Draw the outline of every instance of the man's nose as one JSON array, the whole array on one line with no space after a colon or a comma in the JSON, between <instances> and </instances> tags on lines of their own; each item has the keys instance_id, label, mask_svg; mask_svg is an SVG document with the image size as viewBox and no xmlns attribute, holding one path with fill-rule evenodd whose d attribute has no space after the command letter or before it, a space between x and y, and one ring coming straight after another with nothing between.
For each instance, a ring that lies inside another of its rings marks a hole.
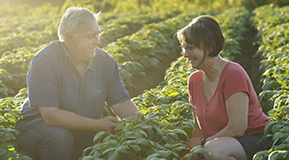
<instances>
[{"instance_id":1,"label":"man's nose","mask_svg":"<svg viewBox=\"0 0 289 160\"><path fill-rule=\"evenodd\" d=\"M99 36L96 36L93 42L95 46L96 44L97 46L100 45L101 41L100 43L100 39Z\"/></svg>"}]
</instances>

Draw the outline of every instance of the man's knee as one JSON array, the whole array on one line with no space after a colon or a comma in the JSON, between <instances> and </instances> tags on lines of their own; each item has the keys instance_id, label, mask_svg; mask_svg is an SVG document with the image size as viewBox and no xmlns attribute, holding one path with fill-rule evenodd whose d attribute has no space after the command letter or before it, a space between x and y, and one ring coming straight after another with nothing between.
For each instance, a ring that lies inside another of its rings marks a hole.
<instances>
[{"instance_id":1,"label":"man's knee","mask_svg":"<svg viewBox=\"0 0 289 160\"><path fill-rule=\"evenodd\" d=\"M45 143L46 147L53 146L58 148L59 147L71 148L72 150L74 143L74 137L73 132L67 129L60 127L50 127L50 130L44 138L46 142Z\"/></svg>"},{"instance_id":2,"label":"man's knee","mask_svg":"<svg viewBox=\"0 0 289 160\"><path fill-rule=\"evenodd\" d=\"M73 132L67 129L59 127L49 127L49 131L43 138L37 146L37 149L34 150L33 154L35 154L39 159L44 160L53 159L72 160L74 155L73 156L74 141L74 137Z\"/></svg>"},{"instance_id":3,"label":"man's knee","mask_svg":"<svg viewBox=\"0 0 289 160\"><path fill-rule=\"evenodd\" d=\"M47 126L44 121L39 119L36 119L28 123L30 124L19 125L16 129L18 129L20 133L17 137L17 139L21 145L21 149L25 151L34 154L32 155L38 159L72 159L74 143L74 136L73 132L67 129L60 127L55 127Z\"/></svg>"}]
</instances>

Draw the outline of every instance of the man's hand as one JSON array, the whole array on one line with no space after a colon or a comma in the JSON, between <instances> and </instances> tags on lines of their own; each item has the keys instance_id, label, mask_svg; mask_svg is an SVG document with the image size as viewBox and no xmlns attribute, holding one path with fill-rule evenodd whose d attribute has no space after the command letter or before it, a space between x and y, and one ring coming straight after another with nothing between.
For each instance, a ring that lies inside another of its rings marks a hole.
<instances>
[{"instance_id":1,"label":"man's hand","mask_svg":"<svg viewBox=\"0 0 289 160\"><path fill-rule=\"evenodd\" d=\"M119 120L115 117L111 116L106 116L108 117L105 117L101 119L98 120L98 127L96 128L97 132L100 131L108 131L113 132L115 127L115 125L118 121Z\"/></svg>"}]
</instances>

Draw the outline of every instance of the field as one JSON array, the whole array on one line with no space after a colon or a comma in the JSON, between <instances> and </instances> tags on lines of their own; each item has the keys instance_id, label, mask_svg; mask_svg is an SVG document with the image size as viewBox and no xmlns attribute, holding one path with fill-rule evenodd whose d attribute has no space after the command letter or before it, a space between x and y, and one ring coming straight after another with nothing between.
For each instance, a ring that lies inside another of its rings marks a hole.
<instances>
[{"instance_id":1,"label":"field","mask_svg":"<svg viewBox=\"0 0 289 160\"><path fill-rule=\"evenodd\" d=\"M275 141L280 140L282 144L273 146L270 150L258 152L255 157L260 160L271 159L289 159L289 77L289 6L280 7L273 5L263 5L251 11L243 7L233 8L220 12L207 9L202 11L195 12L177 11L144 12L130 13L113 13L105 12L100 15L100 26L102 31L100 37L102 43L99 47L106 51L117 60L122 80L132 99L142 111L137 120L128 118L117 123L115 134L100 131L94 138L95 145L84 150L83 160L96 159L177 159L181 156L188 158L195 153L209 153L211 152L199 146L189 150L185 146L192 133L194 123L188 101L187 78L194 71L182 56L177 39L174 35L176 31L184 26L193 18L199 15L208 14L214 15L221 25L225 38L225 48L220 55L226 59L240 63L249 74L264 110L272 121L266 128L266 132L272 126ZM8 16L0 16L0 133L0 159L20 159L27 160L32 159L29 154L21 151L15 137L18 131L14 129L15 122L21 117L20 107L27 95L26 80L26 74L33 55L41 49L57 39L57 28L62 14L54 12L54 8L49 3L37 8L29 15L20 15L16 13ZM153 83L142 81L143 77L155 77L148 74L160 66L169 66L159 81ZM248 41L247 33L251 39L249 44L253 49L249 56L243 43ZM113 115L107 106L104 115ZM149 83L146 85L139 87L140 83Z\"/></svg>"}]
</instances>

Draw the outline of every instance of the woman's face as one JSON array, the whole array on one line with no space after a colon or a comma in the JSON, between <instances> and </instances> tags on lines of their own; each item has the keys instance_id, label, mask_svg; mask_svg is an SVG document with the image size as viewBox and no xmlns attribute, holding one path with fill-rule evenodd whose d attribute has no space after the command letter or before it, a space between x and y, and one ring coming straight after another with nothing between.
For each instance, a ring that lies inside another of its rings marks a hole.
<instances>
[{"instance_id":1,"label":"woman's face","mask_svg":"<svg viewBox=\"0 0 289 160\"><path fill-rule=\"evenodd\" d=\"M200 69L201 65L203 64L204 56L204 51L201 49L194 46L183 41L182 44L182 46L183 56L188 59L190 63L192 68L196 69Z\"/></svg>"}]
</instances>

